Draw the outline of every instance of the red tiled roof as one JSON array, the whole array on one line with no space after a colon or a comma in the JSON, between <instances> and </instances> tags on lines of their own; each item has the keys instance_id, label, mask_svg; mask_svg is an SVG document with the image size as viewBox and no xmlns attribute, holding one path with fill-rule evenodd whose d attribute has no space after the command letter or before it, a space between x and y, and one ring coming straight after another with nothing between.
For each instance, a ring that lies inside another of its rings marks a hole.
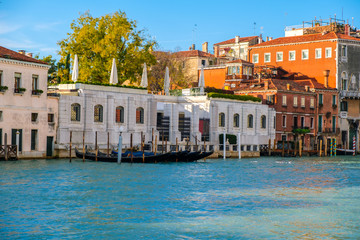
<instances>
[{"instance_id":1,"label":"red tiled roof","mask_svg":"<svg viewBox=\"0 0 360 240\"><path fill-rule=\"evenodd\" d=\"M19 53L3 47L1 45L0 47L0 57L3 58L11 59L20 61L31 62L36 63L49 65L47 63L25 55Z\"/></svg>"},{"instance_id":2,"label":"red tiled roof","mask_svg":"<svg viewBox=\"0 0 360 240\"><path fill-rule=\"evenodd\" d=\"M214 57L214 55L210 53L205 52L197 50L191 50L187 51L182 51L176 52L173 54L177 57Z\"/></svg>"},{"instance_id":3,"label":"red tiled roof","mask_svg":"<svg viewBox=\"0 0 360 240\"><path fill-rule=\"evenodd\" d=\"M254 65L253 63L240 59L236 59L238 60L231 61L226 63L243 63L247 64Z\"/></svg>"},{"instance_id":4,"label":"red tiled roof","mask_svg":"<svg viewBox=\"0 0 360 240\"><path fill-rule=\"evenodd\" d=\"M233 44L235 43L235 39L237 38L232 38L234 39L230 39L222 42L216 43L213 45L218 45ZM239 42L248 42L258 37L256 36L251 36L249 37L245 37L239 38Z\"/></svg>"},{"instance_id":5,"label":"red tiled roof","mask_svg":"<svg viewBox=\"0 0 360 240\"><path fill-rule=\"evenodd\" d=\"M266 46L277 45L305 42L318 41L324 40L339 39L344 39L351 40L360 41L360 38L357 38L353 37L343 34L332 32L328 32L330 33L322 34L323 33L315 34L303 35L299 36L283 37L251 46L250 48L254 48Z\"/></svg>"}]
</instances>

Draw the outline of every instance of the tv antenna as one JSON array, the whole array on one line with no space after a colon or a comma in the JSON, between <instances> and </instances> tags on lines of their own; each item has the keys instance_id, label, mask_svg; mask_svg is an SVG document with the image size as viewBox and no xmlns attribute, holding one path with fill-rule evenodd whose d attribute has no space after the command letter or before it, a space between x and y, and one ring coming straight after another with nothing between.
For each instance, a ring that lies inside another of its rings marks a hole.
<instances>
[{"instance_id":1,"label":"tv antenna","mask_svg":"<svg viewBox=\"0 0 360 240\"><path fill-rule=\"evenodd\" d=\"M256 22L254 22L254 34L255 36L256 26Z\"/></svg>"}]
</instances>

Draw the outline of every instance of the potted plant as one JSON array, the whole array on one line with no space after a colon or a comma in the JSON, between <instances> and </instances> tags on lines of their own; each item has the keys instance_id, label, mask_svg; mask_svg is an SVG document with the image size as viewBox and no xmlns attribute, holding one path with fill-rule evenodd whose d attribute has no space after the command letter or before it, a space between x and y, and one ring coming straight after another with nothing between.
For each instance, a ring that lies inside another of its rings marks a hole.
<instances>
[{"instance_id":1,"label":"potted plant","mask_svg":"<svg viewBox=\"0 0 360 240\"><path fill-rule=\"evenodd\" d=\"M4 92L9 89L8 88L7 86L6 86L0 86L0 92Z\"/></svg>"},{"instance_id":2,"label":"potted plant","mask_svg":"<svg viewBox=\"0 0 360 240\"><path fill-rule=\"evenodd\" d=\"M39 89L35 89L33 90L32 91L32 95L41 95L43 92L43 90Z\"/></svg>"}]
</instances>

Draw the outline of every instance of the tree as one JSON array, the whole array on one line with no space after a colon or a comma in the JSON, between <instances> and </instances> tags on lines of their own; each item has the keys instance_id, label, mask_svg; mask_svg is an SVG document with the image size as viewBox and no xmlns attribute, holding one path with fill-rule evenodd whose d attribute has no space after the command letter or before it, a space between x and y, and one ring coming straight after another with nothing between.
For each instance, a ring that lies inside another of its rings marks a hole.
<instances>
[{"instance_id":1,"label":"tree","mask_svg":"<svg viewBox=\"0 0 360 240\"><path fill-rule=\"evenodd\" d=\"M150 73L149 80L149 86L152 91L160 91L163 89L165 73L166 67L169 67L169 72L171 83L180 88L187 88L190 83L190 79L186 76L184 67L183 66L184 59L177 57L175 53L161 51L157 51L153 53L156 57L157 63L150 68L149 73Z\"/></svg>"},{"instance_id":2,"label":"tree","mask_svg":"<svg viewBox=\"0 0 360 240\"><path fill-rule=\"evenodd\" d=\"M71 24L72 33L68 33L68 38L64 39L58 43L60 47L61 62L65 68L61 77L61 81L68 81L71 75L66 72L66 58L70 53L72 62L74 57L77 53L79 60L79 80L100 83L106 83L109 81L112 63L112 58L116 59L119 83L129 80L133 83L139 81L142 71L142 66L144 62L149 66L155 63L155 58L151 53L152 48L155 46L155 42L147 39L143 30L137 30L135 21L129 20L124 12L118 11L113 14L108 14L104 16L97 18L92 17L89 12L83 14Z\"/></svg>"},{"instance_id":3,"label":"tree","mask_svg":"<svg viewBox=\"0 0 360 240\"><path fill-rule=\"evenodd\" d=\"M58 71L59 63L60 62L56 63L56 59L53 59L51 54L45 57L41 58L40 59L39 54L38 54L33 57L49 64L50 66L49 70L48 71L48 83L56 83L57 81L58 75Z\"/></svg>"}]
</instances>

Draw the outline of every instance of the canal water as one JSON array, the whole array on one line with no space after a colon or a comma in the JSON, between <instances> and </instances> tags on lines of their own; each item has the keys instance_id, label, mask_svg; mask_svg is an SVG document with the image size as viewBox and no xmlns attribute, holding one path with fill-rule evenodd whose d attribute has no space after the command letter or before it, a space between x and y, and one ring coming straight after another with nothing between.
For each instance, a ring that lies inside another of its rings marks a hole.
<instances>
[{"instance_id":1,"label":"canal water","mask_svg":"<svg viewBox=\"0 0 360 240\"><path fill-rule=\"evenodd\" d=\"M125 164L94 162L85 162L75 159L70 164L68 160L31 160L11 162L0 162L0 239L360 239L360 157L339 157L333 158L266 158L235 160L212 160L194 163L143 164Z\"/></svg>"}]
</instances>

